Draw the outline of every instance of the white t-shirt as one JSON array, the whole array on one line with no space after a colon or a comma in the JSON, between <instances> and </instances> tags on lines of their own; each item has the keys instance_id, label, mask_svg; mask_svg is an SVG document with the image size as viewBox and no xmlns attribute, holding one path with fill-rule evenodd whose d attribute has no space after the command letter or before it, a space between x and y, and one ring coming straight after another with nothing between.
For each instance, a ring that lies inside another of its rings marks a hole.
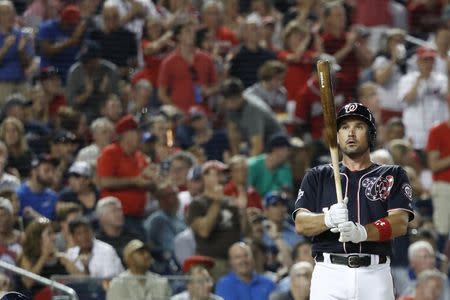
<instances>
[{"instance_id":1,"label":"white t-shirt","mask_svg":"<svg viewBox=\"0 0 450 300\"><path fill-rule=\"evenodd\" d=\"M398 65L394 65L392 73L390 77L383 85L379 85L378 91L380 108L393 111L402 111L403 105L398 98L398 84L400 79L403 75ZM374 70L385 68L392 62L386 57L384 56L378 56L375 60L372 66Z\"/></svg>"},{"instance_id":2,"label":"white t-shirt","mask_svg":"<svg viewBox=\"0 0 450 300\"><path fill-rule=\"evenodd\" d=\"M405 108L403 112L403 121L406 131L406 137L412 140L415 149L425 149L430 128L435 124L443 121L449 118L447 99L448 86L447 77L437 73L432 73L427 80L423 80L418 83L417 94L416 99L411 103L404 102L404 97L416 82L420 72L409 72L400 79L398 90L399 89L398 97L405 103Z\"/></svg>"}]
</instances>

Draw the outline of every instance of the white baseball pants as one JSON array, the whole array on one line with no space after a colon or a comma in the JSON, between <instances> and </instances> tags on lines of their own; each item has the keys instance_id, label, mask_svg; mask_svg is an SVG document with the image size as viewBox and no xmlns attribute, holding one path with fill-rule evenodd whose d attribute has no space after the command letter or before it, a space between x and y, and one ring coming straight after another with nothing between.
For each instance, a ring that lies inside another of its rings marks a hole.
<instances>
[{"instance_id":1,"label":"white baseball pants","mask_svg":"<svg viewBox=\"0 0 450 300\"><path fill-rule=\"evenodd\" d=\"M330 254L324 253L324 262L317 262L312 275L310 300L394 300L393 281L390 271L390 260L383 264L373 264L367 267L351 268L344 265L330 263ZM372 255L372 261L377 260L377 256Z\"/></svg>"}]
</instances>

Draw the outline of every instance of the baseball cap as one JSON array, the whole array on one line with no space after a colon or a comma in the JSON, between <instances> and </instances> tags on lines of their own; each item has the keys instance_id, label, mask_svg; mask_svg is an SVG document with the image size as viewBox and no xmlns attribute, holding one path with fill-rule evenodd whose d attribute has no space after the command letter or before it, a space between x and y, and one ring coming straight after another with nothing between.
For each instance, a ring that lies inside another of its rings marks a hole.
<instances>
[{"instance_id":1,"label":"baseball cap","mask_svg":"<svg viewBox=\"0 0 450 300\"><path fill-rule=\"evenodd\" d=\"M206 117L206 113L203 107L199 106L193 106L189 109L188 113L188 117L189 121L193 121L202 117Z\"/></svg>"},{"instance_id":2,"label":"baseball cap","mask_svg":"<svg viewBox=\"0 0 450 300\"><path fill-rule=\"evenodd\" d=\"M58 164L58 160L51 157L50 155L46 153L42 153L33 158L32 162L31 163L32 167L34 168L38 166L43 163L48 163L54 165L52 166L57 166Z\"/></svg>"},{"instance_id":3,"label":"baseball cap","mask_svg":"<svg viewBox=\"0 0 450 300\"><path fill-rule=\"evenodd\" d=\"M224 171L228 169L228 166L225 164L217 160L212 160L205 162L202 166L202 175L211 169L215 169L219 171Z\"/></svg>"},{"instance_id":4,"label":"baseball cap","mask_svg":"<svg viewBox=\"0 0 450 300\"><path fill-rule=\"evenodd\" d=\"M79 8L75 5L66 5L62 10L60 14L61 21L65 24L76 25L80 22L81 18L81 16Z\"/></svg>"},{"instance_id":5,"label":"baseball cap","mask_svg":"<svg viewBox=\"0 0 450 300\"><path fill-rule=\"evenodd\" d=\"M191 268L196 266L201 265L208 269L210 269L215 265L214 261L211 257L198 255L194 255L194 256L187 257L184 261L183 266L183 270L184 274L189 272Z\"/></svg>"},{"instance_id":6,"label":"baseball cap","mask_svg":"<svg viewBox=\"0 0 450 300\"><path fill-rule=\"evenodd\" d=\"M101 50L102 52L101 46L98 42L91 40L86 40L83 44L80 50L77 55L77 60L79 60L83 62L85 62L91 59L100 58L101 56Z\"/></svg>"},{"instance_id":7,"label":"baseball cap","mask_svg":"<svg viewBox=\"0 0 450 300\"><path fill-rule=\"evenodd\" d=\"M53 77L59 77L60 75L59 71L54 67L53 66L49 66L41 69L38 76L38 79L42 81Z\"/></svg>"},{"instance_id":8,"label":"baseball cap","mask_svg":"<svg viewBox=\"0 0 450 300\"><path fill-rule=\"evenodd\" d=\"M437 52L433 49L429 47L421 46L423 47L419 47L416 51L417 56L422 59L425 58L434 58L437 56Z\"/></svg>"},{"instance_id":9,"label":"baseball cap","mask_svg":"<svg viewBox=\"0 0 450 300\"><path fill-rule=\"evenodd\" d=\"M200 180L202 177L202 166L198 165L197 165L190 168L187 174L187 180L189 181L193 181Z\"/></svg>"},{"instance_id":10,"label":"baseball cap","mask_svg":"<svg viewBox=\"0 0 450 300\"><path fill-rule=\"evenodd\" d=\"M287 147L292 147L291 140L290 142L290 137L285 134L281 133L277 133L270 136L268 143L268 147L267 145L268 151L274 150L272 149L276 148Z\"/></svg>"},{"instance_id":11,"label":"baseball cap","mask_svg":"<svg viewBox=\"0 0 450 300\"><path fill-rule=\"evenodd\" d=\"M9 108L13 106L21 106L23 107L28 106L32 104L32 101L26 98L25 97L25 96L20 93L13 93L8 96L5 101L4 108L5 111Z\"/></svg>"},{"instance_id":12,"label":"baseball cap","mask_svg":"<svg viewBox=\"0 0 450 300\"><path fill-rule=\"evenodd\" d=\"M284 204L287 204L287 199L285 195L276 191L272 191L267 194L266 195L263 199L263 204L265 208L266 208L273 205L278 203L281 202Z\"/></svg>"},{"instance_id":13,"label":"baseball cap","mask_svg":"<svg viewBox=\"0 0 450 300\"><path fill-rule=\"evenodd\" d=\"M0 197L0 208L2 208L9 212L11 215L13 212L13 208L10 200L6 198L2 197Z\"/></svg>"},{"instance_id":14,"label":"baseball cap","mask_svg":"<svg viewBox=\"0 0 450 300\"><path fill-rule=\"evenodd\" d=\"M91 177L92 175L92 169L90 164L84 161L75 161L71 166L68 171L69 176L72 175L76 175L86 177Z\"/></svg>"},{"instance_id":15,"label":"baseball cap","mask_svg":"<svg viewBox=\"0 0 450 300\"><path fill-rule=\"evenodd\" d=\"M116 123L115 130L117 134L122 134L127 131L134 130L135 130L138 128L138 124L137 122L132 115L127 115L123 117Z\"/></svg>"},{"instance_id":16,"label":"baseball cap","mask_svg":"<svg viewBox=\"0 0 450 300\"><path fill-rule=\"evenodd\" d=\"M133 239L124 247L123 252L123 257L125 262L128 262L129 260L129 259L134 252L143 248L144 248L148 249L147 245L146 245L141 241L137 239Z\"/></svg>"}]
</instances>

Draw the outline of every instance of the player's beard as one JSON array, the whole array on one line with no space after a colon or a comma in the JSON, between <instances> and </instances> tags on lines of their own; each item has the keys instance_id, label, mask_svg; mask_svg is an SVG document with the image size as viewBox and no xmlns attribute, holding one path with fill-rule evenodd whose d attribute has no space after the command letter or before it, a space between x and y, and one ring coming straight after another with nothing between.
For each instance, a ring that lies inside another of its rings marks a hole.
<instances>
[{"instance_id":1,"label":"player's beard","mask_svg":"<svg viewBox=\"0 0 450 300\"><path fill-rule=\"evenodd\" d=\"M357 145L352 147L350 146L344 145L344 147L340 147L343 154L353 160L357 159L364 155L368 152L370 151L369 145L365 144L358 143Z\"/></svg>"}]
</instances>

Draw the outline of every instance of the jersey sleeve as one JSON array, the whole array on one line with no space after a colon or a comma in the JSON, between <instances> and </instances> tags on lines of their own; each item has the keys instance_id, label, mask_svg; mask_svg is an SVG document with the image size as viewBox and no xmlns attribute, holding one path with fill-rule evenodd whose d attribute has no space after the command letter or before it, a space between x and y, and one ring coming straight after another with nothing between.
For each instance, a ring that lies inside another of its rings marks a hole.
<instances>
[{"instance_id":1,"label":"jersey sleeve","mask_svg":"<svg viewBox=\"0 0 450 300\"><path fill-rule=\"evenodd\" d=\"M391 196L388 201L388 212L398 210L403 210L409 212L409 221L414 220L414 213L412 207L413 191L406 173L401 167L398 167L397 172L396 170L394 180L397 180L398 184L395 184L393 189L391 193Z\"/></svg>"},{"instance_id":2,"label":"jersey sleeve","mask_svg":"<svg viewBox=\"0 0 450 300\"><path fill-rule=\"evenodd\" d=\"M292 215L293 219L295 220L296 213L301 209L313 212L316 212L317 203L316 198L317 193L316 190L318 183L317 179L312 170L309 170L305 175L302 181L301 186L298 192L297 198L295 204L295 209Z\"/></svg>"}]
</instances>

